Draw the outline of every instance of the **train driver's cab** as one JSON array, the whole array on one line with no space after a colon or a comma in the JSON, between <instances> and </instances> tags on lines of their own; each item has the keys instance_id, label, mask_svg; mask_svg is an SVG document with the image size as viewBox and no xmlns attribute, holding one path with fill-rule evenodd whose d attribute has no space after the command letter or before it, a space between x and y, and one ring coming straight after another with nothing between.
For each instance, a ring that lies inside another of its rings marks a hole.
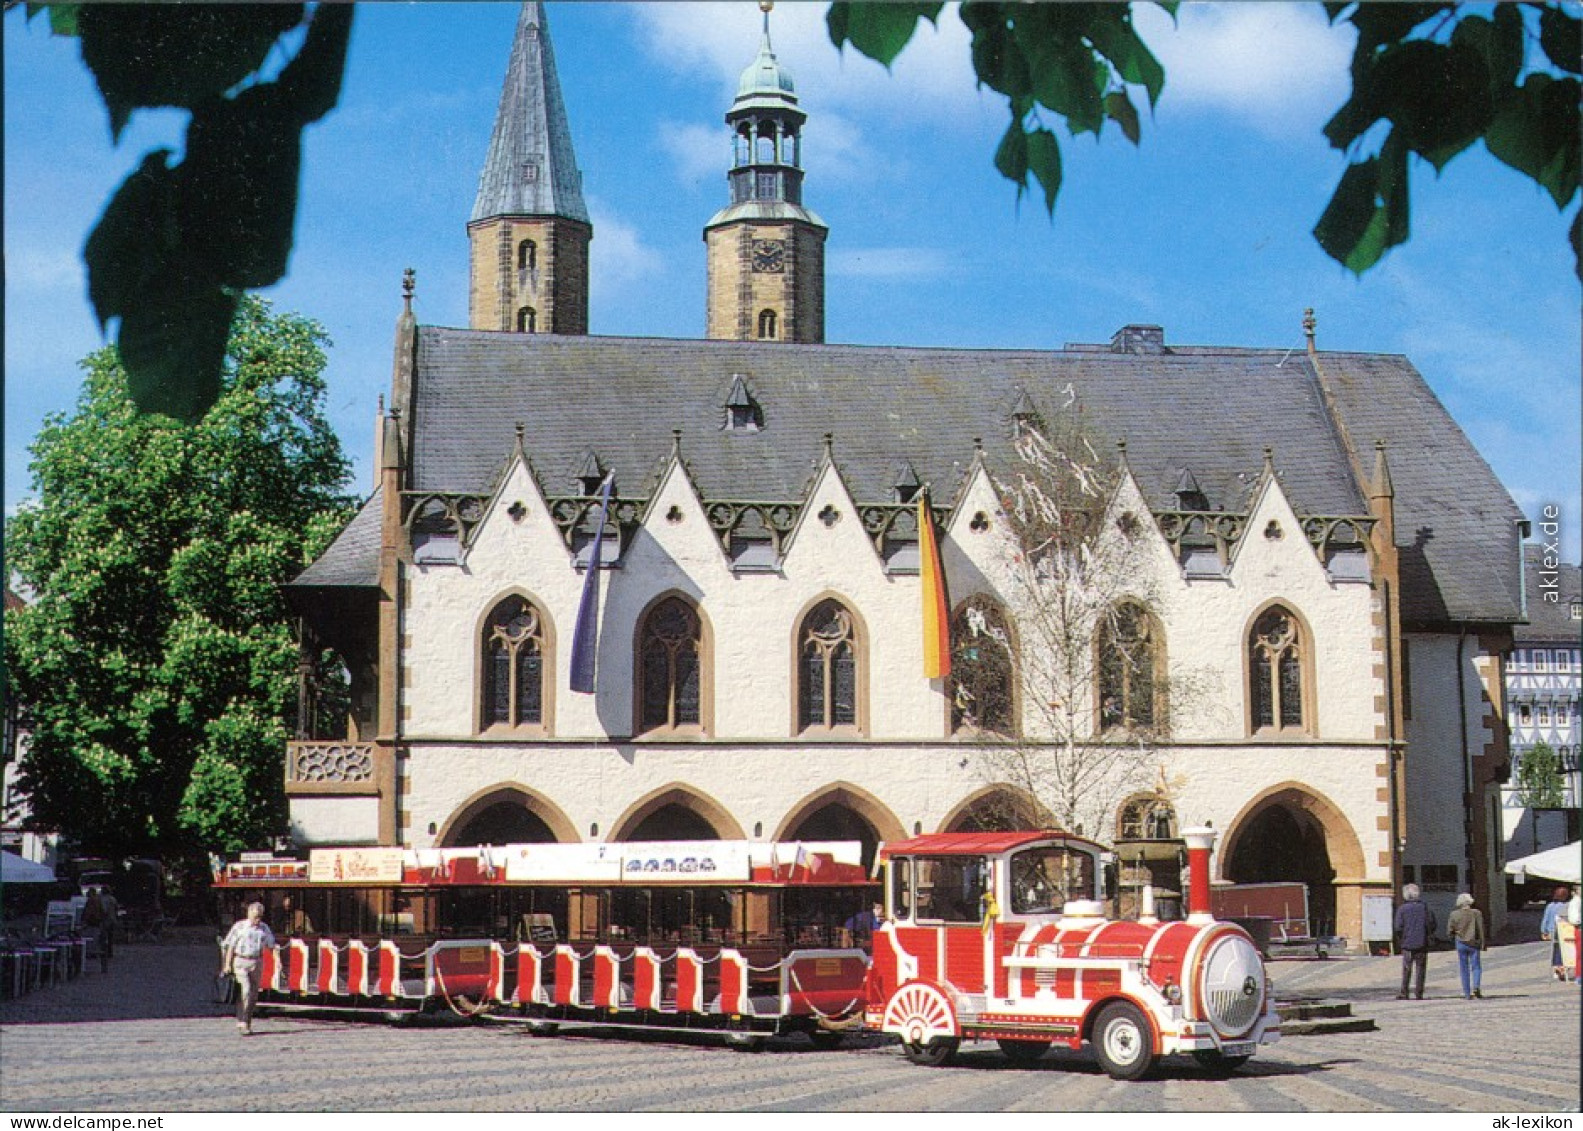
<instances>
[{"instance_id":1,"label":"train driver's cab","mask_svg":"<svg viewBox=\"0 0 1583 1131\"><path fill-rule=\"evenodd\" d=\"M1073 910L1068 905L1084 903L1083 914L1095 914L1094 902L1102 900L1099 846L1074 838L1024 833L994 837L996 851L972 851L990 847L985 834L941 834L920 837L887 848L889 916L894 921L922 925L982 924L986 918L1059 916Z\"/></svg>"}]
</instances>

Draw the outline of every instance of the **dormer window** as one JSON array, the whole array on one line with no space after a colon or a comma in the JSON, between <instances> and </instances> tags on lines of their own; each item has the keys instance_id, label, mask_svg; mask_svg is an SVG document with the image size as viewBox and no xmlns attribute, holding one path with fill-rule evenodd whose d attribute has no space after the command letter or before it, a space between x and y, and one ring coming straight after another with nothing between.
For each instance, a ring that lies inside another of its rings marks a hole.
<instances>
[{"instance_id":1,"label":"dormer window","mask_svg":"<svg viewBox=\"0 0 1583 1131\"><path fill-rule=\"evenodd\" d=\"M1207 498L1190 469L1184 467L1180 472L1177 483L1173 491L1177 501L1177 509L1184 511L1206 511L1210 510Z\"/></svg>"},{"instance_id":2,"label":"dormer window","mask_svg":"<svg viewBox=\"0 0 1583 1131\"><path fill-rule=\"evenodd\" d=\"M597 494L606 475L594 452L590 450L586 454L574 478L578 486L580 495L589 496Z\"/></svg>"},{"instance_id":3,"label":"dormer window","mask_svg":"<svg viewBox=\"0 0 1583 1131\"><path fill-rule=\"evenodd\" d=\"M1011 414L1012 419L1019 432L1024 429L1040 427L1043 421L1033 400L1025 389L1020 392Z\"/></svg>"},{"instance_id":4,"label":"dormer window","mask_svg":"<svg viewBox=\"0 0 1583 1131\"><path fill-rule=\"evenodd\" d=\"M907 463L897 468L894 476L892 489L895 502L902 504L909 504L915 502L921 485L915 470L911 464Z\"/></svg>"},{"instance_id":5,"label":"dormer window","mask_svg":"<svg viewBox=\"0 0 1583 1131\"><path fill-rule=\"evenodd\" d=\"M743 378L739 375L734 375L732 386L726 402L725 428L729 431L740 431L755 432L763 428L763 419L761 407L749 391Z\"/></svg>"}]
</instances>

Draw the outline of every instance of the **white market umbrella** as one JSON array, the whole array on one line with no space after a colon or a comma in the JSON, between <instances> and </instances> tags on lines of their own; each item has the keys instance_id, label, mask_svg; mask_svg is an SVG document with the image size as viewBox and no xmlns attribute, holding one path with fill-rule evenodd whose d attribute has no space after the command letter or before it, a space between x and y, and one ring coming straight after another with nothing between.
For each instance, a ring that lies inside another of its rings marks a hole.
<instances>
[{"instance_id":1,"label":"white market umbrella","mask_svg":"<svg viewBox=\"0 0 1583 1131\"><path fill-rule=\"evenodd\" d=\"M1563 883L1578 884L1583 877L1583 841L1575 841L1570 844L1548 850L1508 862L1505 867L1505 872L1517 877L1520 883L1526 879L1548 880Z\"/></svg>"},{"instance_id":2,"label":"white market umbrella","mask_svg":"<svg viewBox=\"0 0 1583 1131\"><path fill-rule=\"evenodd\" d=\"M6 850L0 850L0 884L53 883L56 879L53 869L41 864L28 860L17 854Z\"/></svg>"}]
</instances>

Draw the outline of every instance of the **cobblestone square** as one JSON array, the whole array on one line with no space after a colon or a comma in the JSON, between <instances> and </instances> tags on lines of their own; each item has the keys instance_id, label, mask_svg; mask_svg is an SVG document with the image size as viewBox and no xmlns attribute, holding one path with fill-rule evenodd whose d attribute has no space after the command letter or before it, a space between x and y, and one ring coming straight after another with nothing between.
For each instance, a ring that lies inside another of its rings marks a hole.
<instances>
[{"instance_id":1,"label":"cobblestone square","mask_svg":"<svg viewBox=\"0 0 1583 1131\"><path fill-rule=\"evenodd\" d=\"M731 1051L714 1039L588 1033L535 1038L516 1026L437 1022L399 1026L360 1021L265 1016L251 1039L239 1037L225 1007L212 1002L213 949L193 932L161 943L122 946L109 974L93 973L0 1005L0 1107L10 1112L365 1111L745 1112L1160 1111L1365 1111L1542 1113L1579 1110L1579 992L1550 978L1544 943L1497 946L1486 953L1484 1001L1462 1000L1451 953L1432 954L1425 1001L1396 1001L1398 959L1387 957L1273 962L1270 971L1281 996L1344 1000L1379 1026L1375 1032L1288 1036L1228 1081L1208 1080L1189 1060L1166 1061L1151 1078L1132 1084L1113 1082L1084 1054L1054 1052L1032 1067L1013 1067L990 1045L968 1045L954 1068L928 1069L907 1064L894 1045L861 1037L839 1051L817 1052L797 1038L752 1055Z\"/></svg>"}]
</instances>

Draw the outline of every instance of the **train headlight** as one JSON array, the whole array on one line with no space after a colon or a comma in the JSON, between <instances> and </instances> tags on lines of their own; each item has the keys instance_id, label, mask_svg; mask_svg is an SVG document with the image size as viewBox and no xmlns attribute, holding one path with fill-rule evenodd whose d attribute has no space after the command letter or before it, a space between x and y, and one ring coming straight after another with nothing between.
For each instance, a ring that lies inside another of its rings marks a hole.
<instances>
[{"instance_id":1,"label":"train headlight","mask_svg":"<svg viewBox=\"0 0 1583 1131\"><path fill-rule=\"evenodd\" d=\"M1183 998L1181 987L1174 983L1167 983L1164 989L1164 993L1167 999L1174 1005L1180 1004Z\"/></svg>"},{"instance_id":2,"label":"train headlight","mask_svg":"<svg viewBox=\"0 0 1583 1131\"><path fill-rule=\"evenodd\" d=\"M1224 936L1213 943L1199 967L1206 1018L1222 1036L1239 1036L1248 1031L1261 1015L1266 989L1263 963L1255 947L1244 935Z\"/></svg>"}]
</instances>

